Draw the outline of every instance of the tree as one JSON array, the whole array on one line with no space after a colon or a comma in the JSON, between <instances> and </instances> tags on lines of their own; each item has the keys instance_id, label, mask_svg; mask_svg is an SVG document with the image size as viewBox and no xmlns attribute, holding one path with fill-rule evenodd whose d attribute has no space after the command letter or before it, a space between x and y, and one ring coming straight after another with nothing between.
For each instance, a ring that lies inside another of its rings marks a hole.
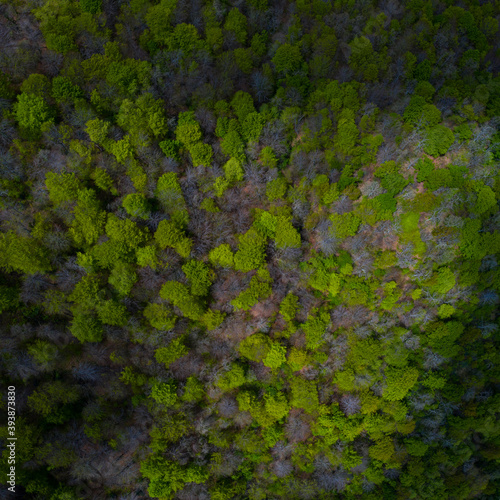
<instances>
[{"instance_id":1,"label":"tree","mask_svg":"<svg viewBox=\"0 0 500 500\"><path fill-rule=\"evenodd\" d=\"M239 43L243 45L246 41L247 33L247 18L235 7L230 10L226 18L224 25L224 29L233 33Z\"/></svg>"},{"instance_id":2,"label":"tree","mask_svg":"<svg viewBox=\"0 0 500 500\"><path fill-rule=\"evenodd\" d=\"M186 286L176 281L167 281L162 287L160 291L160 297L171 302L175 306L179 308L184 316L193 320L199 320L205 314L205 306L200 299L190 294Z\"/></svg>"},{"instance_id":3,"label":"tree","mask_svg":"<svg viewBox=\"0 0 500 500\"><path fill-rule=\"evenodd\" d=\"M184 488L186 483L202 483L206 481L209 475L207 470L199 466L191 464L186 467L182 467L175 462L167 460L157 455L150 455L146 460L141 463L141 471L144 476L150 480L148 492L151 497L171 498L174 493Z\"/></svg>"},{"instance_id":4,"label":"tree","mask_svg":"<svg viewBox=\"0 0 500 500\"><path fill-rule=\"evenodd\" d=\"M141 193L132 193L125 196L123 200L123 206L129 215L134 217L138 217L144 219L148 219L150 215L149 203L145 196Z\"/></svg>"},{"instance_id":5,"label":"tree","mask_svg":"<svg viewBox=\"0 0 500 500\"><path fill-rule=\"evenodd\" d=\"M267 183L266 190L266 195L269 201L272 202L278 199L284 199L287 191L288 186L286 181L283 177L279 177Z\"/></svg>"},{"instance_id":6,"label":"tree","mask_svg":"<svg viewBox=\"0 0 500 500\"><path fill-rule=\"evenodd\" d=\"M258 268L264 263L265 257L265 249L266 239L259 234L255 229L251 229L239 237L239 243L238 250L234 256L234 263L235 269L245 272Z\"/></svg>"},{"instance_id":7,"label":"tree","mask_svg":"<svg viewBox=\"0 0 500 500\"><path fill-rule=\"evenodd\" d=\"M102 8L102 0L80 0L80 8L83 12L87 12L91 14L96 14L100 12Z\"/></svg>"},{"instance_id":8,"label":"tree","mask_svg":"<svg viewBox=\"0 0 500 500\"><path fill-rule=\"evenodd\" d=\"M167 331L171 330L174 326L176 322L177 317L173 314L170 308L163 304L149 303L144 309L143 314L146 319L148 319L149 323L155 328L159 330Z\"/></svg>"},{"instance_id":9,"label":"tree","mask_svg":"<svg viewBox=\"0 0 500 500\"><path fill-rule=\"evenodd\" d=\"M116 289L119 294L123 296L127 296L130 292L133 286L138 279L137 275L133 266L127 263L118 262L113 268L109 277L108 282Z\"/></svg>"},{"instance_id":10,"label":"tree","mask_svg":"<svg viewBox=\"0 0 500 500\"><path fill-rule=\"evenodd\" d=\"M90 189L82 189L78 191L78 199L77 204L73 210L75 218L70 227L69 232L78 247L93 245L103 232L106 222L106 213L100 209L100 204L97 198L95 190Z\"/></svg>"},{"instance_id":11,"label":"tree","mask_svg":"<svg viewBox=\"0 0 500 500\"><path fill-rule=\"evenodd\" d=\"M445 154L451 146L455 140L453 132L448 128L443 125L436 125L428 130L424 151L431 156L440 156Z\"/></svg>"},{"instance_id":12,"label":"tree","mask_svg":"<svg viewBox=\"0 0 500 500\"><path fill-rule=\"evenodd\" d=\"M303 62L302 56L300 50L296 45L292 45L288 43L286 43L279 46L272 60L275 68L278 73L285 73L283 74L291 73L299 69Z\"/></svg>"},{"instance_id":13,"label":"tree","mask_svg":"<svg viewBox=\"0 0 500 500\"><path fill-rule=\"evenodd\" d=\"M15 115L20 127L24 129L35 136L39 135L41 131L42 125L49 123L53 120L54 114L43 97L33 94L21 93L17 98L17 103L15 106Z\"/></svg>"},{"instance_id":14,"label":"tree","mask_svg":"<svg viewBox=\"0 0 500 500\"><path fill-rule=\"evenodd\" d=\"M86 124L86 131L89 136L91 141L96 143L102 145L106 144L107 138L111 124L110 122L96 118L97 119L89 120Z\"/></svg>"},{"instance_id":15,"label":"tree","mask_svg":"<svg viewBox=\"0 0 500 500\"><path fill-rule=\"evenodd\" d=\"M352 154L359 136L359 131L354 121L354 113L349 109L342 110L342 112L338 122L336 139L335 144L337 149L344 154L348 155Z\"/></svg>"},{"instance_id":16,"label":"tree","mask_svg":"<svg viewBox=\"0 0 500 500\"><path fill-rule=\"evenodd\" d=\"M419 376L419 371L415 368L398 368L390 367L385 370L386 380L386 387L383 394L384 398L390 401L397 401L403 399L407 394L415 385Z\"/></svg>"},{"instance_id":17,"label":"tree","mask_svg":"<svg viewBox=\"0 0 500 500\"><path fill-rule=\"evenodd\" d=\"M283 300L280 305L279 313L280 313L286 321L293 321L294 318L298 309L298 297L290 292Z\"/></svg>"},{"instance_id":18,"label":"tree","mask_svg":"<svg viewBox=\"0 0 500 500\"><path fill-rule=\"evenodd\" d=\"M10 271L18 271L28 274L34 274L38 272L47 272L51 267L47 250L32 238L18 235L11 231L5 233L0 233L0 266Z\"/></svg>"},{"instance_id":19,"label":"tree","mask_svg":"<svg viewBox=\"0 0 500 500\"><path fill-rule=\"evenodd\" d=\"M195 260L191 260L182 266L182 269L190 283L190 290L193 295L198 296L206 296L213 281L215 276L212 270L207 265L200 261Z\"/></svg>"},{"instance_id":20,"label":"tree","mask_svg":"<svg viewBox=\"0 0 500 500\"><path fill-rule=\"evenodd\" d=\"M234 255L229 245L227 244L222 244L209 252L209 259L213 265L217 265L222 267L229 268L233 267L234 263Z\"/></svg>"},{"instance_id":21,"label":"tree","mask_svg":"<svg viewBox=\"0 0 500 500\"><path fill-rule=\"evenodd\" d=\"M155 352L155 359L159 362L164 364L168 368L171 363L184 356L188 353L188 350L184 343L184 335L171 341L168 346L159 348Z\"/></svg>"},{"instance_id":22,"label":"tree","mask_svg":"<svg viewBox=\"0 0 500 500\"><path fill-rule=\"evenodd\" d=\"M169 383L155 382L151 390L151 396L157 403L162 404L168 407L173 405L177 402L177 398L176 389L173 383Z\"/></svg>"},{"instance_id":23,"label":"tree","mask_svg":"<svg viewBox=\"0 0 500 500\"><path fill-rule=\"evenodd\" d=\"M160 248L172 247L183 257L188 257L191 252L192 242L189 238L185 236L184 232L176 226L175 222L162 220L159 224L154 236Z\"/></svg>"},{"instance_id":24,"label":"tree","mask_svg":"<svg viewBox=\"0 0 500 500\"><path fill-rule=\"evenodd\" d=\"M28 404L31 409L42 416L48 423L59 424L69 419L70 415L68 411L70 405L78 400L79 396L77 388L59 380L49 382L45 382L28 397Z\"/></svg>"},{"instance_id":25,"label":"tree","mask_svg":"<svg viewBox=\"0 0 500 500\"><path fill-rule=\"evenodd\" d=\"M305 380L299 377L295 377L290 380L291 397L290 404L292 407L305 409L304 410L309 413L313 413L318 408L319 404L318 392L316 385L313 381Z\"/></svg>"},{"instance_id":26,"label":"tree","mask_svg":"<svg viewBox=\"0 0 500 500\"><path fill-rule=\"evenodd\" d=\"M149 92L138 97L135 102L129 99L124 99L121 104L117 119L117 124L128 132L132 139L133 144L137 146L146 146L150 142L145 134L156 137L163 135L167 132L166 118L163 103L161 99L155 100Z\"/></svg>"}]
</instances>

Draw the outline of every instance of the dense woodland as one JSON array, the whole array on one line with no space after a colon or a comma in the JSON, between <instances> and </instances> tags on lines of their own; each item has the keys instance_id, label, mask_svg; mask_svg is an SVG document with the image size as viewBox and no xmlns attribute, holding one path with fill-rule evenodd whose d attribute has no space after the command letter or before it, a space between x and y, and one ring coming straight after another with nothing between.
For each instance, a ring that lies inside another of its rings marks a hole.
<instances>
[{"instance_id":1,"label":"dense woodland","mask_svg":"<svg viewBox=\"0 0 500 500\"><path fill-rule=\"evenodd\" d=\"M499 293L500 285L500 76L500 1L454 0L0 0L0 361L2 381L0 435L3 453L0 467L1 499L14 498L6 489L7 386L16 386L17 490L19 498L51 500L106 499L250 500L343 499L498 499L500 495Z\"/></svg>"}]
</instances>

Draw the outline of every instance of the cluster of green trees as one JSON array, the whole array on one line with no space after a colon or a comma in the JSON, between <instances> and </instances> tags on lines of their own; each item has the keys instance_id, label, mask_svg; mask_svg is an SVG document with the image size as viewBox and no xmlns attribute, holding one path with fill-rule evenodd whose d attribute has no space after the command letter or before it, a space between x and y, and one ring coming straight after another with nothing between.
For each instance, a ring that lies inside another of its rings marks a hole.
<instances>
[{"instance_id":1,"label":"cluster of green trees","mask_svg":"<svg viewBox=\"0 0 500 500\"><path fill-rule=\"evenodd\" d=\"M16 386L16 487L23 498L65 500L89 498L232 499L494 499L499 497L499 373L500 231L500 149L499 4L492 2L387 2L302 0L229 2L179 2L175 0L0 0L0 175L0 375L4 386ZM8 477L7 451L1 452L0 483ZM0 423L0 443L7 444L7 426Z\"/></svg>"}]
</instances>

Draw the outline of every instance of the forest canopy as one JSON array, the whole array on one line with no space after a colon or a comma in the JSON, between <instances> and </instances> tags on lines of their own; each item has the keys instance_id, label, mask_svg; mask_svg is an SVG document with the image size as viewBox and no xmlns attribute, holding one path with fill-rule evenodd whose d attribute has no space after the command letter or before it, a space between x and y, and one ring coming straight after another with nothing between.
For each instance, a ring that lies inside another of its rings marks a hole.
<instances>
[{"instance_id":1,"label":"forest canopy","mask_svg":"<svg viewBox=\"0 0 500 500\"><path fill-rule=\"evenodd\" d=\"M500 291L500 3L480 1L232 0L0 0L0 310L1 442L0 484L26 499L296 500L498 499L500 495L499 295ZM16 437L14 465L8 446Z\"/></svg>"}]
</instances>

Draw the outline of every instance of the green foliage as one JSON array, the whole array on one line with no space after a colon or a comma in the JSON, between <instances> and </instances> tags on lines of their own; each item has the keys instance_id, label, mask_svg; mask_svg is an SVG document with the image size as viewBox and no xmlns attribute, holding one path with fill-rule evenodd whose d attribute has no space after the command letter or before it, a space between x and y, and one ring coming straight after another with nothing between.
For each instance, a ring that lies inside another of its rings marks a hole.
<instances>
[{"instance_id":1,"label":"green foliage","mask_svg":"<svg viewBox=\"0 0 500 500\"><path fill-rule=\"evenodd\" d=\"M260 300L267 298L271 295L272 291L270 284L262 280L257 275L252 277L248 288L239 294L236 298L231 301L231 304L237 309L248 310L254 306Z\"/></svg>"},{"instance_id":2,"label":"green foliage","mask_svg":"<svg viewBox=\"0 0 500 500\"><path fill-rule=\"evenodd\" d=\"M171 363L184 356L188 353L188 350L184 343L184 337L182 336L171 341L168 346L156 349L155 354L155 359L160 363L164 363L167 369Z\"/></svg>"},{"instance_id":3,"label":"green foliage","mask_svg":"<svg viewBox=\"0 0 500 500\"><path fill-rule=\"evenodd\" d=\"M444 155L449 149L455 140L453 132L448 128L443 125L436 125L428 130L424 151L428 154L434 157Z\"/></svg>"},{"instance_id":4,"label":"green foliage","mask_svg":"<svg viewBox=\"0 0 500 500\"><path fill-rule=\"evenodd\" d=\"M238 250L234 256L234 266L236 270L247 272L260 267L264 263L266 239L262 236L254 229L250 228L244 235L239 236L239 243Z\"/></svg>"},{"instance_id":5,"label":"green foliage","mask_svg":"<svg viewBox=\"0 0 500 500\"><path fill-rule=\"evenodd\" d=\"M246 92L239 91L235 93L235 94L230 104L240 123L240 124L244 124L245 120L250 114L255 113L255 109L253 101L252 96ZM231 13L227 16L231 15Z\"/></svg>"},{"instance_id":6,"label":"green foliage","mask_svg":"<svg viewBox=\"0 0 500 500\"><path fill-rule=\"evenodd\" d=\"M159 224L154 236L156 241L161 248L172 247L183 257L187 258L191 252L192 242L174 222L162 220Z\"/></svg>"},{"instance_id":7,"label":"green foliage","mask_svg":"<svg viewBox=\"0 0 500 500\"><path fill-rule=\"evenodd\" d=\"M53 172L47 172L45 180L45 184L49 192L50 201L54 203L61 203L65 201L72 201L76 199L78 195L78 191L81 187L80 182L74 173L68 173L56 174Z\"/></svg>"},{"instance_id":8,"label":"green foliage","mask_svg":"<svg viewBox=\"0 0 500 500\"><path fill-rule=\"evenodd\" d=\"M199 320L205 312L205 306L199 299L191 295L185 285L175 281L167 281L162 287L160 291L160 297L171 302L174 306L178 307L184 316L193 320Z\"/></svg>"},{"instance_id":9,"label":"green foliage","mask_svg":"<svg viewBox=\"0 0 500 500\"><path fill-rule=\"evenodd\" d=\"M495 194L493 190L488 186L482 186L479 190L477 196L476 202L473 208L473 212L479 215L486 215L494 211L497 207L497 202Z\"/></svg>"},{"instance_id":10,"label":"green foliage","mask_svg":"<svg viewBox=\"0 0 500 500\"><path fill-rule=\"evenodd\" d=\"M441 267L438 271L425 285L429 287L431 291L436 293L445 294L449 291L455 286L456 282L454 274L448 267Z\"/></svg>"},{"instance_id":11,"label":"green foliage","mask_svg":"<svg viewBox=\"0 0 500 500\"><path fill-rule=\"evenodd\" d=\"M279 368L286 360L286 348L277 342L273 342L270 347L269 351L263 360L264 365L270 368L275 369Z\"/></svg>"},{"instance_id":12,"label":"green foliage","mask_svg":"<svg viewBox=\"0 0 500 500\"><path fill-rule=\"evenodd\" d=\"M188 148L196 143L201 140L202 134L200 126L196 120L194 116L194 112L184 112L179 114L178 120L177 127L175 132L177 141L178 141L183 145Z\"/></svg>"},{"instance_id":13,"label":"green foliage","mask_svg":"<svg viewBox=\"0 0 500 500\"><path fill-rule=\"evenodd\" d=\"M80 6L80 10L81 8L82 12L87 12L91 14L96 14L101 11L102 7L102 0L79 0Z\"/></svg>"},{"instance_id":14,"label":"green foliage","mask_svg":"<svg viewBox=\"0 0 500 500\"><path fill-rule=\"evenodd\" d=\"M238 348L241 355L247 358L252 361L259 362L264 360L267 356L271 350L272 343L271 339L264 334L260 333L256 333L248 337L241 342L240 343Z\"/></svg>"},{"instance_id":15,"label":"green foliage","mask_svg":"<svg viewBox=\"0 0 500 500\"><path fill-rule=\"evenodd\" d=\"M117 118L117 124L129 133L132 139L133 144L137 146L147 146L149 142L146 135L157 137L165 134L167 130L166 118L162 99L155 100L149 92L138 97L135 102L129 99L124 99L121 103L120 109Z\"/></svg>"},{"instance_id":16,"label":"green foliage","mask_svg":"<svg viewBox=\"0 0 500 500\"><path fill-rule=\"evenodd\" d=\"M274 180L267 183L266 190L266 195L269 201L272 202L278 199L284 199L287 191L288 186L286 181L283 177L279 177Z\"/></svg>"},{"instance_id":17,"label":"green foliage","mask_svg":"<svg viewBox=\"0 0 500 500\"><path fill-rule=\"evenodd\" d=\"M312 413L318 409L319 405L318 391L316 385L313 381L305 380L299 377L295 377L290 380L291 398L290 405L295 408L303 408L307 413Z\"/></svg>"},{"instance_id":18,"label":"green foliage","mask_svg":"<svg viewBox=\"0 0 500 500\"><path fill-rule=\"evenodd\" d=\"M354 121L354 113L349 109L343 109L338 122L336 139L335 144L336 148L345 155L353 155L354 149L359 137L359 131Z\"/></svg>"},{"instance_id":19,"label":"green foliage","mask_svg":"<svg viewBox=\"0 0 500 500\"><path fill-rule=\"evenodd\" d=\"M158 403L164 405L168 407L175 405L177 401L177 395L175 386L171 383L155 382L151 390L151 397Z\"/></svg>"},{"instance_id":20,"label":"green foliage","mask_svg":"<svg viewBox=\"0 0 500 500\"><path fill-rule=\"evenodd\" d=\"M34 358L36 362L42 366L47 366L56 359L58 354L58 350L57 346L47 341L38 339L28 347L28 353Z\"/></svg>"},{"instance_id":21,"label":"green foliage","mask_svg":"<svg viewBox=\"0 0 500 500\"><path fill-rule=\"evenodd\" d=\"M28 497L75 500L85 482L95 497L126 497L146 480L151 498L275 498L458 499L498 497L498 437L497 354L500 233L498 229L500 134L494 130L500 110L500 82L494 71L500 6L494 2L401 2L396 8L347 0L300 0L283 8L264 0L242 3L153 0L108 1L96 0L3 1L2 22L7 37L0 53L0 268L0 305L4 342L0 354L5 384L16 386L16 484ZM8 471L9 449L2 452L2 476ZM82 431L92 445L74 448ZM0 425L0 441L8 443L9 427ZM107 473L112 462L119 467L113 478ZM142 477L137 477L132 463L140 462Z\"/></svg>"},{"instance_id":22,"label":"green foliage","mask_svg":"<svg viewBox=\"0 0 500 500\"><path fill-rule=\"evenodd\" d=\"M45 98L48 97L50 90L50 82L48 78L43 74L33 73L28 76L22 83L20 87L21 93L30 94Z\"/></svg>"},{"instance_id":23,"label":"green foliage","mask_svg":"<svg viewBox=\"0 0 500 500\"><path fill-rule=\"evenodd\" d=\"M397 401L403 399L407 394L415 385L419 376L419 371L415 368L398 368L390 367L385 370L386 382L386 387L383 394L384 398L390 401Z\"/></svg>"},{"instance_id":24,"label":"green foliage","mask_svg":"<svg viewBox=\"0 0 500 500\"><path fill-rule=\"evenodd\" d=\"M0 233L0 266L10 271L17 271L28 274L34 274L38 272L46 272L51 268L48 254L46 249L34 243L34 239L23 236L19 236L10 230L8 233Z\"/></svg>"},{"instance_id":25,"label":"green foliage","mask_svg":"<svg viewBox=\"0 0 500 500\"><path fill-rule=\"evenodd\" d=\"M120 295L125 296L129 294L133 286L138 278L133 266L127 263L118 262L113 268L109 277L108 281L117 291Z\"/></svg>"},{"instance_id":26,"label":"green foliage","mask_svg":"<svg viewBox=\"0 0 500 500\"><path fill-rule=\"evenodd\" d=\"M301 325L301 326L305 333L306 337L306 345L308 349L316 349L324 343L322 339L327 327L330 322L330 314L326 311L321 311L316 315L316 311L312 310L313 315L308 315L306 322Z\"/></svg>"},{"instance_id":27,"label":"green foliage","mask_svg":"<svg viewBox=\"0 0 500 500\"><path fill-rule=\"evenodd\" d=\"M79 86L75 85L71 82L69 78L62 76L57 76L52 81L52 88L51 92L52 96L56 101L61 102L68 101L72 101L83 98L84 94L82 90Z\"/></svg>"},{"instance_id":28,"label":"green foliage","mask_svg":"<svg viewBox=\"0 0 500 500\"><path fill-rule=\"evenodd\" d=\"M275 68L278 73L291 73L299 69L303 62L302 56L300 50L298 46L286 43L279 46L275 54L272 59Z\"/></svg>"},{"instance_id":29,"label":"green foliage","mask_svg":"<svg viewBox=\"0 0 500 500\"><path fill-rule=\"evenodd\" d=\"M200 320L208 331L214 330L220 326L227 314L216 310L208 309Z\"/></svg>"},{"instance_id":30,"label":"green foliage","mask_svg":"<svg viewBox=\"0 0 500 500\"><path fill-rule=\"evenodd\" d=\"M182 269L189 281L191 294L198 296L206 296L214 278L214 273L207 265L200 261L195 260L191 260L182 266Z\"/></svg>"},{"instance_id":31,"label":"green foliage","mask_svg":"<svg viewBox=\"0 0 500 500\"><path fill-rule=\"evenodd\" d=\"M137 226L134 222L129 219L120 219L113 214L109 214L105 229L107 236L112 240L118 242L123 243L132 249L135 249L142 244L145 243L148 238L148 231Z\"/></svg>"},{"instance_id":32,"label":"green foliage","mask_svg":"<svg viewBox=\"0 0 500 500\"><path fill-rule=\"evenodd\" d=\"M17 96L17 102L15 106L15 116L21 128L26 130L30 133L35 135L39 134L43 125L52 121L55 116L43 97L33 94L23 93Z\"/></svg>"},{"instance_id":33,"label":"green foliage","mask_svg":"<svg viewBox=\"0 0 500 500\"><path fill-rule=\"evenodd\" d=\"M382 62L377 60L378 58L369 39L364 36L356 36L349 44L350 49L349 64L353 69L362 73L365 80L372 81L377 79L379 70L378 63Z\"/></svg>"},{"instance_id":34,"label":"green foliage","mask_svg":"<svg viewBox=\"0 0 500 500\"><path fill-rule=\"evenodd\" d=\"M0 284L0 313L1 313L9 309L14 308L18 305L18 290L12 287L2 286Z\"/></svg>"},{"instance_id":35,"label":"green foliage","mask_svg":"<svg viewBox=\"0 0 500 500\"><path fill-rule=\"evenodd\" d=\"M277 248L300 248L301 244L301 240L300 235L296 229L293 226L290 219L287 217L281 216L277 216L275 240Z\"/></svg>"},{"instance_id":36,"label":"green foliage","mask_svg":"<svg viewBox=\"0 0 500 500\"><path fill-rule=\"evenodd\" d=\"M68 405L76 402L79 398L78 390L74 387L67 384L59 380L50 382L46 382L39 386L28 398L28 404L31 410L41 415L48 423L56 424L64 422L69 418Z\"/></svg>"},{"instance_id":37,"label":"green foliage","mask_svg":"<svg viewBox=\"0 0 500 500\"><path fill-rule=\"evenodd\" d=\"M178 160L180 159L178 152L181 146L180 141L167 139L160 142L159 145L164 154L168 157Z\"/></svg>"},{"instance_id":38,"label":"green foliage","mask_svg":"<svg viewBox=\"0 0 500 500\"><path fill-rule=\"evenodd\" d=\"M329 217L332 223L331 230L337 237L342 239L351 236L355 235L361 222L361 219L351 212L349 212L341 215L336 213L331 214Z\"/></svg>"},{"instance_id":39,"label":"green foliage","mask_svg":"<svg viewBox=\"0 0 500 500\"><path fill-rule=\"evenodd\" d=\"M434 170L434 164L429 158L425 157L420 159L419 159L414 168L418 171L417 178L417 182L421 182L425 181Z\"/></svg>"},{"instance_id":40,"label":"green foliage","mask_svg":"<svg viewBox=\"0 0 500 500\"><path fill-rule=\"evenodd\" d=\"M286 321L293 321L299 307L298 304L298 297L290 292L283 300L280 305L279 313L280 313Z\"/></svg>"},{"instance_id":41,"label":"green foliage","mask_svg":"<svg viewBox=\"0 0 500 500\"><path fill-rule=\"evenodd\" d=\"M236 388L246 383L246 380L244 370L240 365L233 364L230 370L220 377L218 378L217 383L218 387L225 392Z\"/></svg>"},{"instance_id":42,"label":"green foliage","mask_svg":"<svg viewBox=\"0 0 500 500\"><path fill-rule=\"evenodd\" d=\"M189 149L192 158L193 166L202 166L209 167L211 163L212 157L212 149L210 145L202 143L197 143L192 145Z\"/></svg>"},{"instance_id":43,"label":"green foliage","mask_svg":"<svg viewBox=\"0 0 500 500\"><path fill-rule=\"evenodd\" d=\"M86 131L89 136L91 141L101 145L104 145L106 142L109 130L111 126L110 122L96 118L96 119L91 120L86 123Z\"/></svg>"},{"instance_id":44,"label":"green foliage","mask_svg":"<svg viewBox=\"0 0 500 500\"><path fill-rule=\"evenodd\" d=\"M129 215L134 217L138 217L144 219L148 219L150 215L149 203L145 196L141 193L132 193L125 196L123 200L123 206Z\"/></svg>"},{"instance_id":45,"label":"green foliage","mask_svg":"<svg viewBox=\"0 0 500 500\"><path fill-rule=\"evenodd\" d=\"M194 376L189 376L184 387L184 392L182 396L182 400L188 402L193 402L198 401L203 399L205 392L203 384Z\"/></svg>"},{"instance_id":46,"label":"green foliage","mask_svg":"<svg viewBox=\"0 0 500 500\"><path fill-rule=\"evenodd\" d=\"M128 314L127 309L124 305L116 301L112 300L106 300L98 305L98 317L100 321L104 324L115 326L124 326L127 322L128 318Z\"/></svg>"},{"instance_id":47,"label":"green foliage","mask_svg":"<svg viewBox=\"0 0 500 500\"><path fill-rule=\"evenodd\" d=\"M235 158L231 158L223 167L227 181L231 183L242 180L243 178L244 172L240 162Z\"/></svg>"},{"instance_id":48,"label":"green foliage","mask_svg":"<svg viewBox=\"0 0 500 500\"><path fill-rule=\"evenodd\" d=\"M174 326L176 322L176 317L172 313L171 309L167 307L164 304L148 303L143 312L144 317L146 318L153 327L159 330L167 331L171 330Z\"/></svg>"},{"instance_id":49,"label":"green foliage","mask_svg":"<svg viewBox=\"0 0 500 500\"><path fill-rule=\"evenodd\" d=\"M221 142L221 148L223 153L242 162L245 160L245 145L242 139L241 135L238 130L232 129L227 132Z\"/></svg>"},{"instance_id":50,"label":"green foliage","mask_svg":"<svg viewBox=\"0 0 500 500\"><path fill-rule=\"evenodd\" d=\"M247 35L247 19L239 10L235 7L230 10L226 18L223 28L233 33L235 37L240 44L245 44Z\"/></svg>"},{"instance_id":51,"label":"green foliage","mask_svg":"<svg viewBox=\"0 0 500 500\"><path fill-rule=\"evenodd\" d=\"M215 265L227 268L233 267L234 263L234 255L229 245L227 244L222 244L209 252L209 259L212 264Z\"/></svg>"}]
</instances>

